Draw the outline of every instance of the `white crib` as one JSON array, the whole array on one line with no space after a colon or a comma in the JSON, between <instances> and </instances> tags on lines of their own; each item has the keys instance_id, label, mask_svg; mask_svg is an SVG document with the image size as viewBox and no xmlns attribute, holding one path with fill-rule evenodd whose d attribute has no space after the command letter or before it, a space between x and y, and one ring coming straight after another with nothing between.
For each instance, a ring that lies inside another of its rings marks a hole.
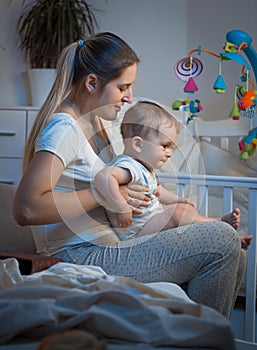
<instances>
[{"instance_id":1,"label":"white crib","mask_svg":"<svg viewBox=\"0 0 257 350\"><path fill-rule=\"evenodd\" d=\"M176 183L177 193L182 196L187 196L193 192L191 188L195 187L196 192L198 208L201 214L208 215L210 208L210 201L211 193L217 189L221 194L222 208L218 208L219 204L214 206L217 214L217 207L220 211L219 216L232 210L238 203L235 204L235 198L242 190L246 197L247 207L244 212L244 216L247 215L245 231L253 234L254 238L248 252L246 281L245 292L246 304L244 312L244 330L242 330L243 340L257 347L256 330L256 280L257 248L257 162L257 156L252 160L246 162L239 159L239 152L235 148L240 138L248 133L249 127L249 122L242 119L238 121L228 119L217 121L205 121L197 119L189 123L186 128L194 138L198 147L196 149L194 143L187 147L183 157L192 158L191 164L187 166L189 174L185 174L185 167L180 164L175 171L161 173L160 176L161 181L166 184ZM197 162L203 162L203 167L196 166ZM188 135L183 137L188 141ZM199 151L200 157L196 154ZM167 166L165 171L169 170Z\"/></svg>"},{"instance_id":2,"label":"white crib","mask_svg":"<svg viewBox=\"0 0 257 350\"><path fill-rule=\"evenodd\" d=\"M239 177L229 177L206 175L198 175L176 174L161 173L160 176L161 183L175 183L177 187L177 193L182 196L184 196L186 191L186 186L197 186L199 191L198 198L202 199L199 208L201 214L208 215L208 193L211 186L223 188L223 203L222 214L231 211L233 207L233 192L234 188L243 188L248 189L248 193L249 207L253 208L248 216L248 231L252 233L254 236L253 242L248 251L246 285L246 301L244 333L245 335L245 340L252 343L257 342L255 338L256 316L255 310L256 306L256 274L257 238L257 218L256 214L257 202L257 182L255 178Z\"/></svg>"}]
</instances>

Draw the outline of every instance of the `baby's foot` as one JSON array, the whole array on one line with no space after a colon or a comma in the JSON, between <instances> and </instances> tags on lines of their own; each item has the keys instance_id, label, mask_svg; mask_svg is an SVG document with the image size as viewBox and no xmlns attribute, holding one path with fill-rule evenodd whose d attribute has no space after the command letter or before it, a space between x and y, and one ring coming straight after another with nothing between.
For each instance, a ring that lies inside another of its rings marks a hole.
<instances>
[{"instance_id":1,"label":"baby's foot","mask_svg":"<svg viewBox=\"0 0 257 350\"><path fill-rule=\"evenodd\" d=\"M242 248L246 250L247 250L248 246L250 245L252 241L253 235L246 234L248 235L240 235L241 245Z\"/></svg>"},{"instance_id":2,"label":"baby's foot","mask_svg":"<svg viewBox=\"0 0 257 350\"><path fill-rule=\"evenodd\" d=\"M224 215L221 219L221 220L230 224L234 229L238 229L238 228L240 224L240 210L239 208L235 208L231 213Z\"/></svg>"}]
</instances>

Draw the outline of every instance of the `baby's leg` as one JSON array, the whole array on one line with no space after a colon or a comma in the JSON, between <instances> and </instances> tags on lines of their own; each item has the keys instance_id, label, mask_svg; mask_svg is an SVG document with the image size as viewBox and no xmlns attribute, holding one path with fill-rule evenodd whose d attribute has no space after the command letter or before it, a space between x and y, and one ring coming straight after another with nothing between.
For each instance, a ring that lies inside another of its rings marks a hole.
<instances>
[{"instance_id":1,"label":"baby's leg","mask_svg":"<svg viewBox=\"0 0 257 350\"><path fill-rule=\"evenodd\" d=\"M203 222L214 221L218 221L220 220L226 222L231 225L234 229L238 229L238 228L240 224L240 210L239 208L235 208L232 212L225 215L221 217L215 218L211 218L199 215L199 213L196 217L194 222Z\"/></svg>"},{"instance_id":2,"label":"baby's leg","mask_svg":"<svg viewBox=\"0 0 257 350\"><path fill-rule=\"evenodd\" d=\"M179 203L167 206L165 210L161 213L157 214L152 218L146 222L146 223L136 236L136 237L140 237L145 235L170 229L180 226L188 225L194 223L206 222L211 221L222 221L226 222L231 225L235 229L239 228L240 222L240 209L236 208L230 213L218 218L210 218L203 216L199 215L196 209L190 205L183 203ZM250 244L251 244L253 236L251 235L245 235L240 237L242 249L247 249Z\"/></svg>"},{"instance_id":3,"label":"baby's leg","mask_svg":"<svg viewBox=\"0 0 257 350\"><path fill-rule=\"evenodd\" d=\"M177 203L175 204L166 206L163 212L157 214L145 223L144 227L140 230L136 237L139 237L145 235L174 228L180 226L191 224L196 222L207 221L212 221L210 220L201 220L199 215L196 209L192 206L188 204L184 203Z\"/></svg>"},{"instance_id":4,"label":"baby's leg","mask_svg":"<svg viewBox=\"0 0 257 350\"><path fill-rule=\"evenodd\" d=\"M231 225L234 229L238 229L238 228L240 224L240 210L239 208L235 208L232 212L225 215L221 217L216 218L212 218L204 216L201 216L195 209L185 204L178 205L178 209L175 214L178 213L178 220L180 214L181 216L180 222L179 226L184 225L190 223L195 223L213 221L218 221L220 220L226 222ZM183 205L185 206L184 211L183 213ZM192 218L194 218L193 222Z\"/></svg>"},{"instance_id":5,"label":"baby's leg","mask_svg":"<svg viewBox=\"0 0 257 350\"><path fill-rule=\"evenodd\" d=\"M147 221L143 228L140 231L137 236L141 236L152 233L166 230L171 229L175 227L187 225L194 223L206 222L211 221L223 221L229 223L233 228L237 229L240 224L240 210L237 208L230 213L218 218L211 218L200 215L195 208L188 204L184 203L179 203L167 206L163 212L156 215L154 217Z\"/></svg>"}]
</instances>

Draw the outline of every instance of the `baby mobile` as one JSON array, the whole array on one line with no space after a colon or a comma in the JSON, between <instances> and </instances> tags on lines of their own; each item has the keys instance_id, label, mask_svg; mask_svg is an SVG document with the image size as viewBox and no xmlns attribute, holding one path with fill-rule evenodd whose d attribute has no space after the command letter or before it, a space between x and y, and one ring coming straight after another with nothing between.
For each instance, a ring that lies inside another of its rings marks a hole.
<instances>
[{"instance_id":1,"label":"baby mobile","mask_svg":"<svg viewBox=\"0 0 257 350\"><path fill-rule=\"evenodd\" d=\"M174 68L175 74L181 81L185 82L184 91L187 95L186 100L175 100L172 104L172 109L185 111L187 116L187 124L194 118L197 117L199 112L203 109L199 99L189 99L198 89L194 79L203 72L203 65L200 59L193 56L196 52L200 56L203 52L211 55L219 59L219 71L218 76L212 88L219 94L224 93L227 87L222 76L222 64L224 60L232 60L242 64L242 73L240 79L240 83L235 85L233 105L229 117L236 121L241 117L250 118L250 130L247 136L243 137L239 142L240 158L246 160L256 151L257 143L257 127L253 129L253 118L256 117L256 92L254 83L250 78L250 69L251 67L241 55L241 51L244 51L250 62L254 71L256 80L257 72L257 54L251 45L252 38L246 33L240 30L234 30L226 34L226 41L223 53L217 54L200 47L189 52L187 57L181 59L176 63Z\"/></svg>"},{"instance_id":2,"label":"baby mobile","mask_svg":"<svg viewBox=\"0 0 257 350\"><path fill-rule=\"evenodd\" d=\"M186 83L184 87L184 91L187 95L195 93L198 89L194 79L195 78L200 75L203 69L203 65L199 58L193 57L189 54L188 57L182 59L177 62L174 68L176 76L181 80ZM184 111L188 112L188 118L187 123L195 117L196 117L199 112L203 109L199 99L191 100L188 98L184 100L177 100L173 102L172 107L175 111L181 109Z\"/></svg>"}]
</instances>

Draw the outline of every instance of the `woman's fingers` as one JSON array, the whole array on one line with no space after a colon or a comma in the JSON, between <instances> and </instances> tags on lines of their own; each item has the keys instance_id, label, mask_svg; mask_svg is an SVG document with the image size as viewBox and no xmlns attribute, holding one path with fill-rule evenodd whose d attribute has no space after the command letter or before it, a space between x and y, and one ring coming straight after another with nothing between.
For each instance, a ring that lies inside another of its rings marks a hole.
<instances>
[{"instance_id":1,"label":"woman's fingers","mask_svg":"<svg viewBox=\"0 0 257 350\"><path fill-rule=\"evenodd\" d=\"M138 209L139 206L147 207L152 199L146 194L149 190L148 187L134 184L132 185L129 184L128 186L126 185L121 185L120 187L120 191L122 194L124 198L131 207L132 210L134 214L141 214L142 210Z\"/></svg>"},{"instance_id":2,"label":"woman's fingers","mask_svg":"<svg viewBox=\"0 0 257 350\"><path fill-rule=\"evenodd\" d=\"M135 207L142 206L148 206L151 199L146 193L149 191L148 187L147 187L140 185L133 184L128 186L129 192L128 190L129 197L128 202L131 206Z\"/></svg>"},{"instance_id":3,"label":"woman's fingers","mask_svg":"<svg viewBox=\"0 0 257 350\"><path fill-rule=\"evenodd\" d=\"M151 198L147 195L141 192L141 193L129 190L129 195L128 204L132 206L138 208L136 207L142 206L146 207L149 205Z\"/></svg>"}]
</instances>

